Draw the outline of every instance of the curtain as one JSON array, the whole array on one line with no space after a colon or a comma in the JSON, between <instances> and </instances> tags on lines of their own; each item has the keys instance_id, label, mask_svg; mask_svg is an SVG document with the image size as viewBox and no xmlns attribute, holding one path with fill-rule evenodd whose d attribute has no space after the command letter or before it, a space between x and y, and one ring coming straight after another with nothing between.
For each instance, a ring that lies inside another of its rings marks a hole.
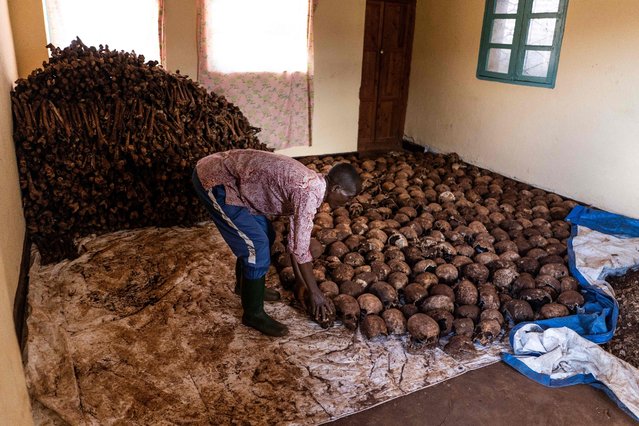
<instances>
[{"instance_id":1,"label":"curtain","mask_svg":"<svg viewBox=\"0 0 639 426\"><path fill-rule=\"evenodd\" d=\"M313 45L312 28L313 0L199 0L198 15L198 81L208 89L226 98L240 108L251 124L262 129L258 136L260 141L275 149L281 149L294 146L309 146L311 142L311 122L313 103Z\"/></svg>"},{"instance_id":2,"label":"curtain","mask_svg":"<svg viewBox=\"0 0 639 426\"><path fill-rule=\"evenodd\" d=\"M138 54L144 55L146 60L155 60L163 63L162 58L164 53L163 42L163 14L164 0L44 0L46 17L48 42L60 47L67 47L72 40L78 37L88 46L108 45L110 49L115 50L134 51Z\"/></svg>"}]
</instances>

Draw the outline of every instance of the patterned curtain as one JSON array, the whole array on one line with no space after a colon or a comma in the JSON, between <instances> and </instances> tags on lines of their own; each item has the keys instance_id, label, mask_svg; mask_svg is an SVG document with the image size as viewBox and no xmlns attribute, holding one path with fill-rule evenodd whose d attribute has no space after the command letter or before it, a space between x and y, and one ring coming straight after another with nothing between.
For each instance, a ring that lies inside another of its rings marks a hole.
<instances>
[{"instance_id":1,"label":"patterned curtain","mask_svg":"<svg viewBox=\"0 0 639 426\"><path fill-rule=\"evenodd\" d=\"M198 15L198 79L206 88L224 96L240 108L251 124L262 129L258 136L261 142L276 150L294 146L311 146L311 122L313 103L312 79L313 75L313 43L312 30L313 0L199 0Z\"/></svg>"},{"instance_id":2,"label":"patterned curtain","mask_svg":"<svg viewBox=\"0 0 639 426\"><path fill-rule=\"evenodd\" d=\"M46 17L48 41L59 47L67 47L72 40L78 37L87 45L91 46L106 45L115 50L134 51L138 54L144 55L146 60L155 60L161 62L164 54L163 43L163 14L164 0L44 0Z\"/></svg>"}]
</instances>

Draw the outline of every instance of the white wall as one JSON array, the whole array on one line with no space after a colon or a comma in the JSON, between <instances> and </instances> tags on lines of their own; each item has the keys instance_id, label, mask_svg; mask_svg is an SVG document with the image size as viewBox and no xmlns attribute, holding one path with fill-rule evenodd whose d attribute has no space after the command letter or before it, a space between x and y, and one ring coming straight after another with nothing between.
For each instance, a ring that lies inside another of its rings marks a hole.
<instances>
[{"instance_id":1,"label":"white wall","mask_svg":"<svg viewBox=\"0 0 639 426\"><path fill-rule=\"evenodd\" d=\"M289 148L277 152L292 156L315 155L356 151L359 114L359 91L362 67L365 8L365 0L320 0L315 15L315 39L314 111L312 125L312 146Z\"/></svg>"},{"instance_id":2,"label":"white wall","mask_svg":"<svg viewBox=\"0 0 639 426\"><path fill-rule=\"evenodd\" d=\"M14 299L18 281L25 227L21 203L12 133L12 124L11 105L9 93L13 83L18 78L7 0L0 0L0 348L0 413L0 425L28 425L32 423L29 403L21 360L12 316Z\"/></svg>"},{"instance_id":3,"label":"white wall","mask_svg":"<svg viewBox=\"0 0 639 426\"><path fill-rule=\"evenodd\" d=\"M197 9L195 0L165 0L165 12L164 16L165 28L166 56L166 68L173 72L179 70L181 74L187 75L193 79L197 79L198 60L197 59Z\"/></svg>"},{"instance_id":4,"label":"white wall","mask_svg":"<svg viewBox=\"0 0 639 426\"><path fill-rule=\"evenodd\" d=\"M475 78L485 0L418 0L408 108L405 132L420 143L445 152L458 152L466 161L601 208L639 218L639 82L637 78L639 34L639 0L605 0L605 8L600 0L570 0L555 90L481 81Z\"/></svg>"},{"instance_id":5,"label":"white wall","mask_svg":"<svg viewBox=\"0 0 639 426\"><path fill-rule=\"evenodd\" d=\"M11 23L19 76L26 77L33 70L42 66L42 62L47 60L48 51L45 46L47 45L46 32L44 23L43 0L8 0Z\"/></svg>"}]
</instances>

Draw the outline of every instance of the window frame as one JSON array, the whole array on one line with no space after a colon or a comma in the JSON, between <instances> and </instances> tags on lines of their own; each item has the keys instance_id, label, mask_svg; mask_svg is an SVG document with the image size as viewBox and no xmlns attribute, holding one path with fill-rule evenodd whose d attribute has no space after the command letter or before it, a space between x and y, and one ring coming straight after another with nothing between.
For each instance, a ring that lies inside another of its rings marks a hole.
<instances>
[{"instance_id":1,"label":"window frame","mask_svg":"<svg viewBox=\"0 0 639 426\"><path fill-rule=\"evenodd\" d=\"M517 12L513 14L500 14L494 13L498 0L486 0L476 77L485 80L513 84L549 88L555 88L559 59L566 19L568 0L559 0L558 12L546 13L532 13L533 0L519 0ZM557 18L552 46L531 46L531 50L550 51L551 53L546 77L523 76L523 66L525 58L529 25L532 18ZM493 23L495 19L516 19L512 44L503 44L491 43L490 39L492 35ZM491 48L504 48L511 49L511 57L507 74L494 72L485 69L488 62L488 55Z\"/></svg>"},{"instance_id":2,"label":"window frame","mask_svg":"<svg viewBox=\"0 0 639 426\"><path fill-rule=\"evenodd\" d=\"M139 43L128 44L129 39L138 39L135 32L127 34L127 44L120 43L122 40L114 40L108 36L102 39L103 34L110 34L114 32L111 28L101 28L104 32L94 29L95 25L91 25L91 31L87 32L85 28L73 26L80 15L89 15L94 12L94 8L107 5L111 10L120 10L119 6L126 7L131 1L124 1L120 4L115 5L111 2L105 1L97 5L84 2L82 12L77 15L69 14L69 17L64 13L65 9L69 9L71 5L62 0L41 0L47 44L51 43L57 47L65 48L78 36L86 46L93 46L97 48L100 44L108 46L111 51L135 52L138 56L144 56L145 62L156 61L163 66L166 66L165 0L153 0L149 1L158 5L152 9L157 11L157 19L153 26L154 30L147 34L152 34L153 43ZM104 14L99 17L102 24L110 16ZM127 15L134 18L139 15L135 10ZM72 32L68 34L62 28L74 28ZM148 46L153 48L153 52L143 49ZM118 24L126 30L128 23L123 24ZM100 35L100 39L96 39L96 35ZM85 19L86 22L94 22ZM51 52L47 52L50 57Z\"/></svg>"}]
</instances>

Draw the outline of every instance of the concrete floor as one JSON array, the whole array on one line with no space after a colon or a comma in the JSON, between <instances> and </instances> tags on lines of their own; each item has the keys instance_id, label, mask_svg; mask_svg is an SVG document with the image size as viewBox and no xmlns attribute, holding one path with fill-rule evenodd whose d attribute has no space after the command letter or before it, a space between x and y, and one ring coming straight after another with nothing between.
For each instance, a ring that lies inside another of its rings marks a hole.
<instances>
[{"instance_id":1,"label":"concrete floor","mask_svg":"<svg viewBox=\"0 0 639 426\"><path fill-rule=\"evenodd\" d=\"M601 391L589 386L581 385L564 388L547 388L528 379L502 362L470 372L440 384L391 401L351 416L343 418L328 424L336 426L383 425L421 426L430 425L448 426L478 425L502 425L515 426L538 425L636 425L634 421Z\"/></svg>"}]
</instances>

